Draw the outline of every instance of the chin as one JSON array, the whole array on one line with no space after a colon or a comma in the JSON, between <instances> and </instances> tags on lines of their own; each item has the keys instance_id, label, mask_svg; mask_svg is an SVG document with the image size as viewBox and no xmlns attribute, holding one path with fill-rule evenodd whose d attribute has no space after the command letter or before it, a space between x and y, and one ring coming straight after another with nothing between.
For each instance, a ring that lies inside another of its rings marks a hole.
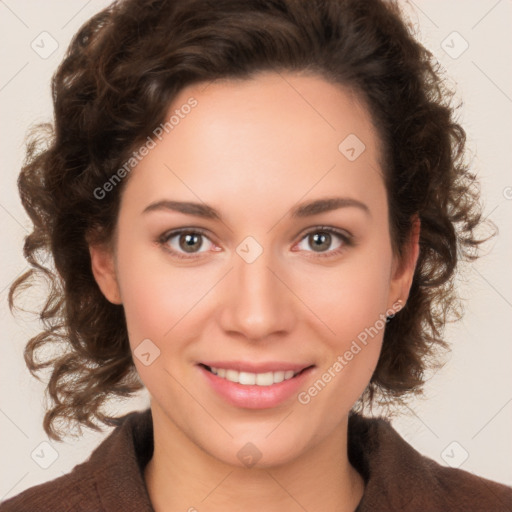
<instances>
[{"instance_id":1,"label":"chin","mask_svg":"<svg viewBox=\"0 0 512 512\"><path fill-rule=\"evenodd\" d=\"M254 436L246 435L232 439L227 443L220 443L210 447L203 445L203 448L212 456L223 463L240 468L265 469L276 467L287 464L301 456L307 448L306 441L295 438L291 433L282 432L280 436L276 436L275 439L265 438L268 434L262 434L260 429L258 434Z\"/></svg>"}]
</instances>

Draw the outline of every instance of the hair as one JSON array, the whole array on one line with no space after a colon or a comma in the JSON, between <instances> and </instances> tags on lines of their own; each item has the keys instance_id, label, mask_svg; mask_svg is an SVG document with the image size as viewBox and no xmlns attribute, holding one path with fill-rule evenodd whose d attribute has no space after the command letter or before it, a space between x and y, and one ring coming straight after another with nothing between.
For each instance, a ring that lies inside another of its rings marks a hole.
<instances>
[{"instance_id":1,"label":"hair","mask_svg":"<svg viewBox=\"0 0 512 512\"><path fill-rule=\"evenodd\" d=\"M134 149L162 122L174 97L187 85L219 79L249 79L262 71L310 73L356 92L370 113L382 143L382 165L389 207L389 224L393 250L402 255L416 215L421 220L420 250L407 305L386 325L380 359L359 404L402 404L405 397L421 395L428 370L439 366L440 354L450 347L442 337L446 322L462 317L461 299L453 286L457 263L477 259L480 240L475 232L482 222L478 183L465 160L465 132L455 119L454 93L445 85L439 63L414 37L396 1L371 0L118 0L88 20L77 32L52 79L54 122L36 125L27 137L25 158L18 180L20 198L34 226L24 243L24 256L32 267L12 284L8 297L11 311L21 292L35 285L34 278L42 276L48 285L44 303L36 312L45 328L26 343L24 358L33 376L48 368L51 374L46 388L47 404L43 425L48 436L59 441L63 432L56 423L64 421L100 430L94 420L113 426L116 418L101 410L110 398L129 396L143 388L132 359L123 307L107 301L92 275L89 243L111 244L116 225L121 195L129 175L100 200L96 193L130 157Z\"/></svg>"}]
</instances>

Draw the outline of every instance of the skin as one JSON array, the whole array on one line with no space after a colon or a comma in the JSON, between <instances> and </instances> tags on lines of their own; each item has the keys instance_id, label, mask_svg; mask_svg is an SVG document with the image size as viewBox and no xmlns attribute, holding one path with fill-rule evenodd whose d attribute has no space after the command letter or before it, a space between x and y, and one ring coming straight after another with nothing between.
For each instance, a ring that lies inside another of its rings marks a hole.
<instances>
[{"instance_id":1,"label":"skin","mask_svg":"<svg viewBox=\"0 0 512 512\"><path fill-rule=\"evenodd\" d=\"M418 224L413 231L401 261L393 255L389 231L387 198L380 165L379 139L367 110L352 93L317 76L267 72L248 80L196 84L181 91L169 110L169 115L192 95L198 103L131 172L122 197L113 251L101 246L90 246L93 274L107 300L124 306L132 351L146 338L159 348L160 354L148 367L134 356L135 367L151 396L155 449L144 475L151 501L157 512L184 510L332 511L354 511L364 492L364 481L347 458L347 415L366 387L377 364L384 333L383 329L307 404L299 403L296 395L276 407L258 410L231 406L208 385L195 364L202 360L290 361L316 365L302 389L306 390L349 348L353 340L400 300L406 301L418 255ZM290 213L297 203L333 196L353 198L369 208L345 207L303 218L292 218ZM165 199L206 203L220 212L223 220L206 219L165 209L142 213L149 204ZM208 233L196 243L195 253L187 253L178 235L159 245L159 236L177 228L202 228ZM335 234L319 250L307 233L324 225L352 234L354 245L347 244ZM264 251L253 263L247 263L235 250L247 236L253 237ZM367 149L352 162L337 147L350 134L356 134ZM250 441L263 455L253 467L246 467L236 455ZM197 258L188 260L174 257L166 248Z\"/></svg>"}]
</instances>

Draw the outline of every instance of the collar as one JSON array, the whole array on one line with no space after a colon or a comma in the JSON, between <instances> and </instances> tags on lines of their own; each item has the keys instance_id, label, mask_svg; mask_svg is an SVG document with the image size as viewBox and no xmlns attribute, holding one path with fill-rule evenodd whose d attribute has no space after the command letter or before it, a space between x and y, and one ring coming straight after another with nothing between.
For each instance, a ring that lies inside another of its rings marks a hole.
<instances>
[{"instance_id":1,"label":"collar","mask_svg":"<svg viewBox=\"0 0 512 512\"><path fill-rule=\"evenodd\" d=\"M420 454L397 433L385 418L367 418L351 411L348 426L348 456L351 463L365 480L365 492L355 512L404 510L421 511L512 510L512 488L477 476L459 469L447 468ZM150 408L143 411L136 411L116 420L117 428L95 449L90 459L90 467L94 468L94 481L104 510L122 510L126 512L153 512L142 471L153 455L153 426Z\"/></svg>"}]
</instances>

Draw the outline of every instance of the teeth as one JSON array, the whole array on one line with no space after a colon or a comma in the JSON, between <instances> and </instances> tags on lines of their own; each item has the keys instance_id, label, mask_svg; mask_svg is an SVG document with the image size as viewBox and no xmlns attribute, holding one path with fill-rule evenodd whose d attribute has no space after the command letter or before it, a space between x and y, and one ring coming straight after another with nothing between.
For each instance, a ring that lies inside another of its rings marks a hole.
<instances>
[{"instance_id":1,"label":"teeth","mask_svg":"<svg viewBox=\"0 0 512 512\"><path fill-rule=\"evenodd\" d=\"M239 383L243 385L248 385L269 386L290 379L295 376L295 372L291 370L287 371L281 371L261 373L239 372L235 370L210 367L211 372L220 377L235 383Z\"/></svg>"}]
</instances>

